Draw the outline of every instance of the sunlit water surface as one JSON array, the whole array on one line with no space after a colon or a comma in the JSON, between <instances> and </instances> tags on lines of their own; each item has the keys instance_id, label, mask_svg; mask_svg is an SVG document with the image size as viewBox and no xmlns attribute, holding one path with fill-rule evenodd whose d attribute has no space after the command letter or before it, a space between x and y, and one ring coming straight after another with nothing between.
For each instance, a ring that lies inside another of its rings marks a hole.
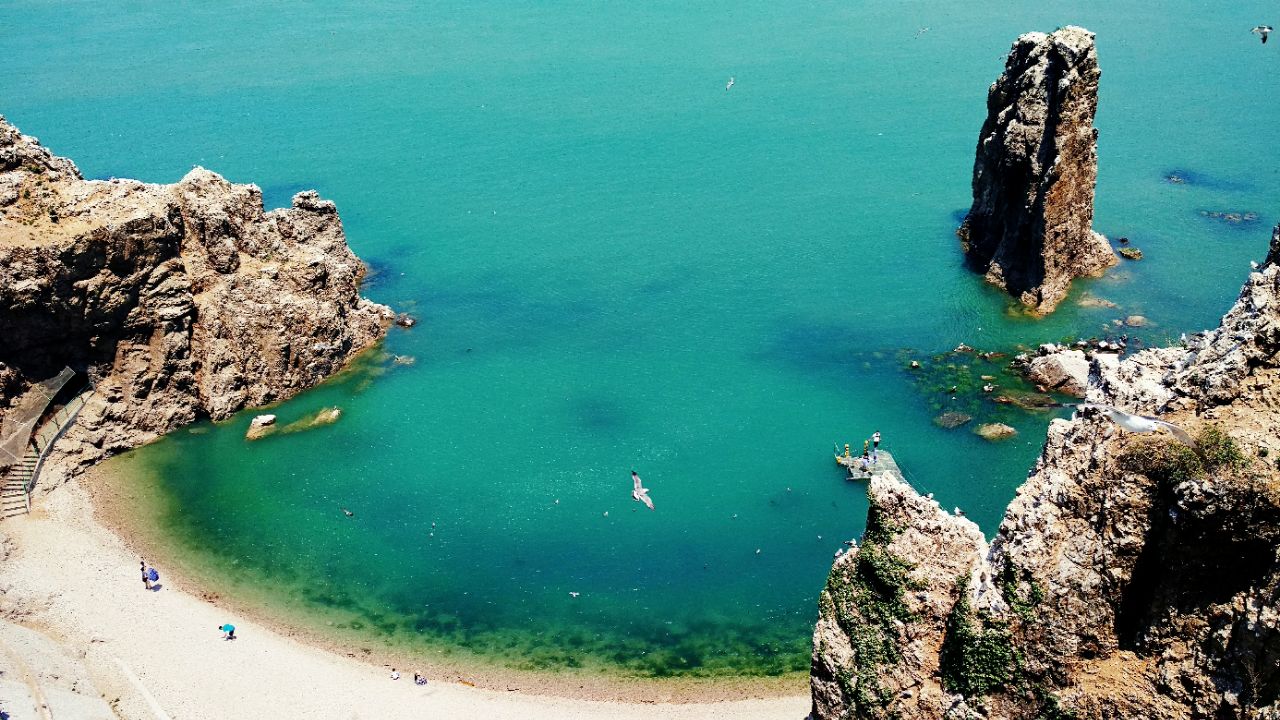
<instances>
[{"instance_id":1,"label":"sunlit water surface","mask_svg":"<svg viewBox=\"0 0 1280 720\"><path fill-rule=\"evenodd\" d=\"M274 409L285 424L329 404L344 409L337 425L246 443L249 415L179 433L119 461L139 498L134 521L158 531L184 563L300 621L427 653L467 653L528 669L584 668L633 675L776 675L807 669L809 634L832 552L863 529L865 488L840 479L829 450L879 430L915 483L992 531L1038 451L1050 415L1016 412L969 393L985 369L947 369L932 357L962 342L987 350L1102 333L1113 319L1140 313L1151 325L1130 334L1154 343L1214 324L1267 244L1280 178L1258 149L1279 146L1280 47L1260 45L1247 29L1267 19L1265 3L1201 4L826 2L630 3L484 3L229 4L8 3L0 17L0 112L95 177L122 176L172 183L197 162L239 182L259 183L271 207L312 186L338 203L353 249L374 268L366 294L418 316L418 327L389 334L384 353L414 357L410 366L371 356L358 371ZM1072 23L1097 31L1102 75L1097 229L1143 249L1148 258L1076 287L1120 307L1083 308L1072 299L1045 321L1009 313L1007 300L962 268L954 229L968 204L974 146L989 86L1018 33ZM1015 425L1018 437L991 445L969 431L986 419ZM930 420L953 405L977 416L974 424L948 432ZM629 499L632 467L652 489L654 513ZM1258 220L1230 224L1201 211L1257 211ZM958 400L939 390L961 379Z\"/></svg>"}]
</instances>

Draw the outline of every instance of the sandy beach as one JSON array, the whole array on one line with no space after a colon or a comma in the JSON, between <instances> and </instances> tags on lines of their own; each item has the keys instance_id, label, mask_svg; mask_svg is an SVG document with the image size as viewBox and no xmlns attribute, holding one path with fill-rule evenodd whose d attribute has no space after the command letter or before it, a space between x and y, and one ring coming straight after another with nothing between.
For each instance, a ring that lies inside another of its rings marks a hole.
<instances>
[{"instance_id":1,"label":"sandy beach","mask_svg":"<svg viewBox=\"0 0 1280 720\"><path fill-rule=\"evenodd\" d=\"M41 632L82 663L95 687L121 718L373 718L450 717L482 713L488 718L711 718L800 720L809 712L809 697L799 696L703 703L626 703L492 690L436 680L424 687L414 686L410 669L398 681L390 679L388 669L307 644L199 597L199 588L184 588L182 579L164 575L160 592L146 592L138 573L138 552L96 519L93 500L77 479L35 499L32 514L5 520L0 530L7 538L7 557L0 565L0 614L7 620ZM229 643L216 628L229 620L236 625L238 639ZM163 557L151 561L163 569Z\"/></svg>"}]
</instances>

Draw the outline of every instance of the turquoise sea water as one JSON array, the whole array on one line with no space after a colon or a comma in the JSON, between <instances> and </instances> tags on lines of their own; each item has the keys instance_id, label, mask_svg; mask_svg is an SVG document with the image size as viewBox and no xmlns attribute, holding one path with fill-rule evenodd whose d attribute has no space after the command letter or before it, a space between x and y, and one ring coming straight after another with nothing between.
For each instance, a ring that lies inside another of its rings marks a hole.
<instances>
[{"instance_id":1,"label":"turquoise sea water","mask_svg":"<svg viewBox=\"0 0 1280 720\"><path fill-rule=\"evenodd\" d=\"M591 667L641 675L784 673L807 668L808 636L832 552L861 531L866 497L832 467L830 446L880 432L914 481L992 530L1037 453L1049 415L1018 414L969 397L953 402L1017 426L1020 436L997 446L929 422L950 397L903 368L965 342L986 350L1096 334L1114 318L1141 313L1153 323L1136 334L1152 343L1215 324L1266 245L1280 187L1271 149L1279 146L1280 45L1260 46L1248 28L1276 20L1272 4L1062 2L544 3L460 3L137 3L0 3L0 112L93 176L175 182L194 162L263 188L270 207L311 186L338 203L353 249L375 269L366 294L420 317L418 328L391 332L385 351L415 357L414 365L358 372L276 408L284 423L333 403L345 410L337 425L246 444L248 417L175 435L124 460L155 514L137 518L160 529L192 566L256 589L255 600L394 644L469 651L527 668ZM1102 72L1097 230L1128 238L1148 256L1077 288L1120 304L1113 310L1065 305L1045 321L1010 314L1005 298L962 269L954 229L968 204L974 145L990 85L1018 33L1073 23L1097 31ZM651 513L629 499L631 468L643 475L658 509ZM1202 216L1201 211L1257 211L1260 219L1237 225Z\"/></svg>"}]
</instances>

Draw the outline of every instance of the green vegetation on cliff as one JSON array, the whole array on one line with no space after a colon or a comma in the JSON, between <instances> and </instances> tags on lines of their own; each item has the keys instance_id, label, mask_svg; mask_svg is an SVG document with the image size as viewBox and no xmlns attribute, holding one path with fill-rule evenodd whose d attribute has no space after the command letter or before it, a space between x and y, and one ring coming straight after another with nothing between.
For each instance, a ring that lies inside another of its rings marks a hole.
<instances>
[{"instance_id":1,"label":"green vegetation on cliff","mask_svg":"<svg viewBox=\"0 0 1280 720\"><path fill-rule=\"evenodd\" d=\"M838 678L845 695L851 702L847 716L854 718L892 718L886 709L892 697L878 682L879 668L900 661L897 624L914 621L914 616L903 602L904 592L912 586L907 576L913 566L889 551L886 547L903 528L891 522L873 501L868 512L868 525L852 569L848 571L838 565L829 576L823 601L832 603L823 613L831 612L853 645L853 665L842 669Z\"/></svg>"}]
</instances>

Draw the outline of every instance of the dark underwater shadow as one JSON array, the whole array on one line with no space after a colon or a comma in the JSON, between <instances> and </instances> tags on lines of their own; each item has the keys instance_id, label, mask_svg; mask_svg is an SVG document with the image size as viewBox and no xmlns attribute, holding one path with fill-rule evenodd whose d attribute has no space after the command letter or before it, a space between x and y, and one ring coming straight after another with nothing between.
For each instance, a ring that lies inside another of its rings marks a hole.
<instances>
[{"instance_id":1,"label":"dark underwater shadow","mask_svg":"<svg viewBox=\"0 0 1280 720\"><path fill-rule=\"evenodd\" d=\"M604 396L584 396L569 399L568 412L573 421L583 429L596 433L616 435L622 434L633 424L630 415L623 404Z\"/></svg>"},{"instance_id":2,"label":"dark underwater shadow","mask_svg":"<svg viewBox=\"0 0 1280 720\"><path fill-rule=\"evenodd\" d=\"M1193 187L1225 192L1239 192L1251 190L1255 187L1253 183L1221 177L1186 168L1175 167L1164 171L1161 176L1164 183L1177 186Z\"/></svg>"}]
</instances>

